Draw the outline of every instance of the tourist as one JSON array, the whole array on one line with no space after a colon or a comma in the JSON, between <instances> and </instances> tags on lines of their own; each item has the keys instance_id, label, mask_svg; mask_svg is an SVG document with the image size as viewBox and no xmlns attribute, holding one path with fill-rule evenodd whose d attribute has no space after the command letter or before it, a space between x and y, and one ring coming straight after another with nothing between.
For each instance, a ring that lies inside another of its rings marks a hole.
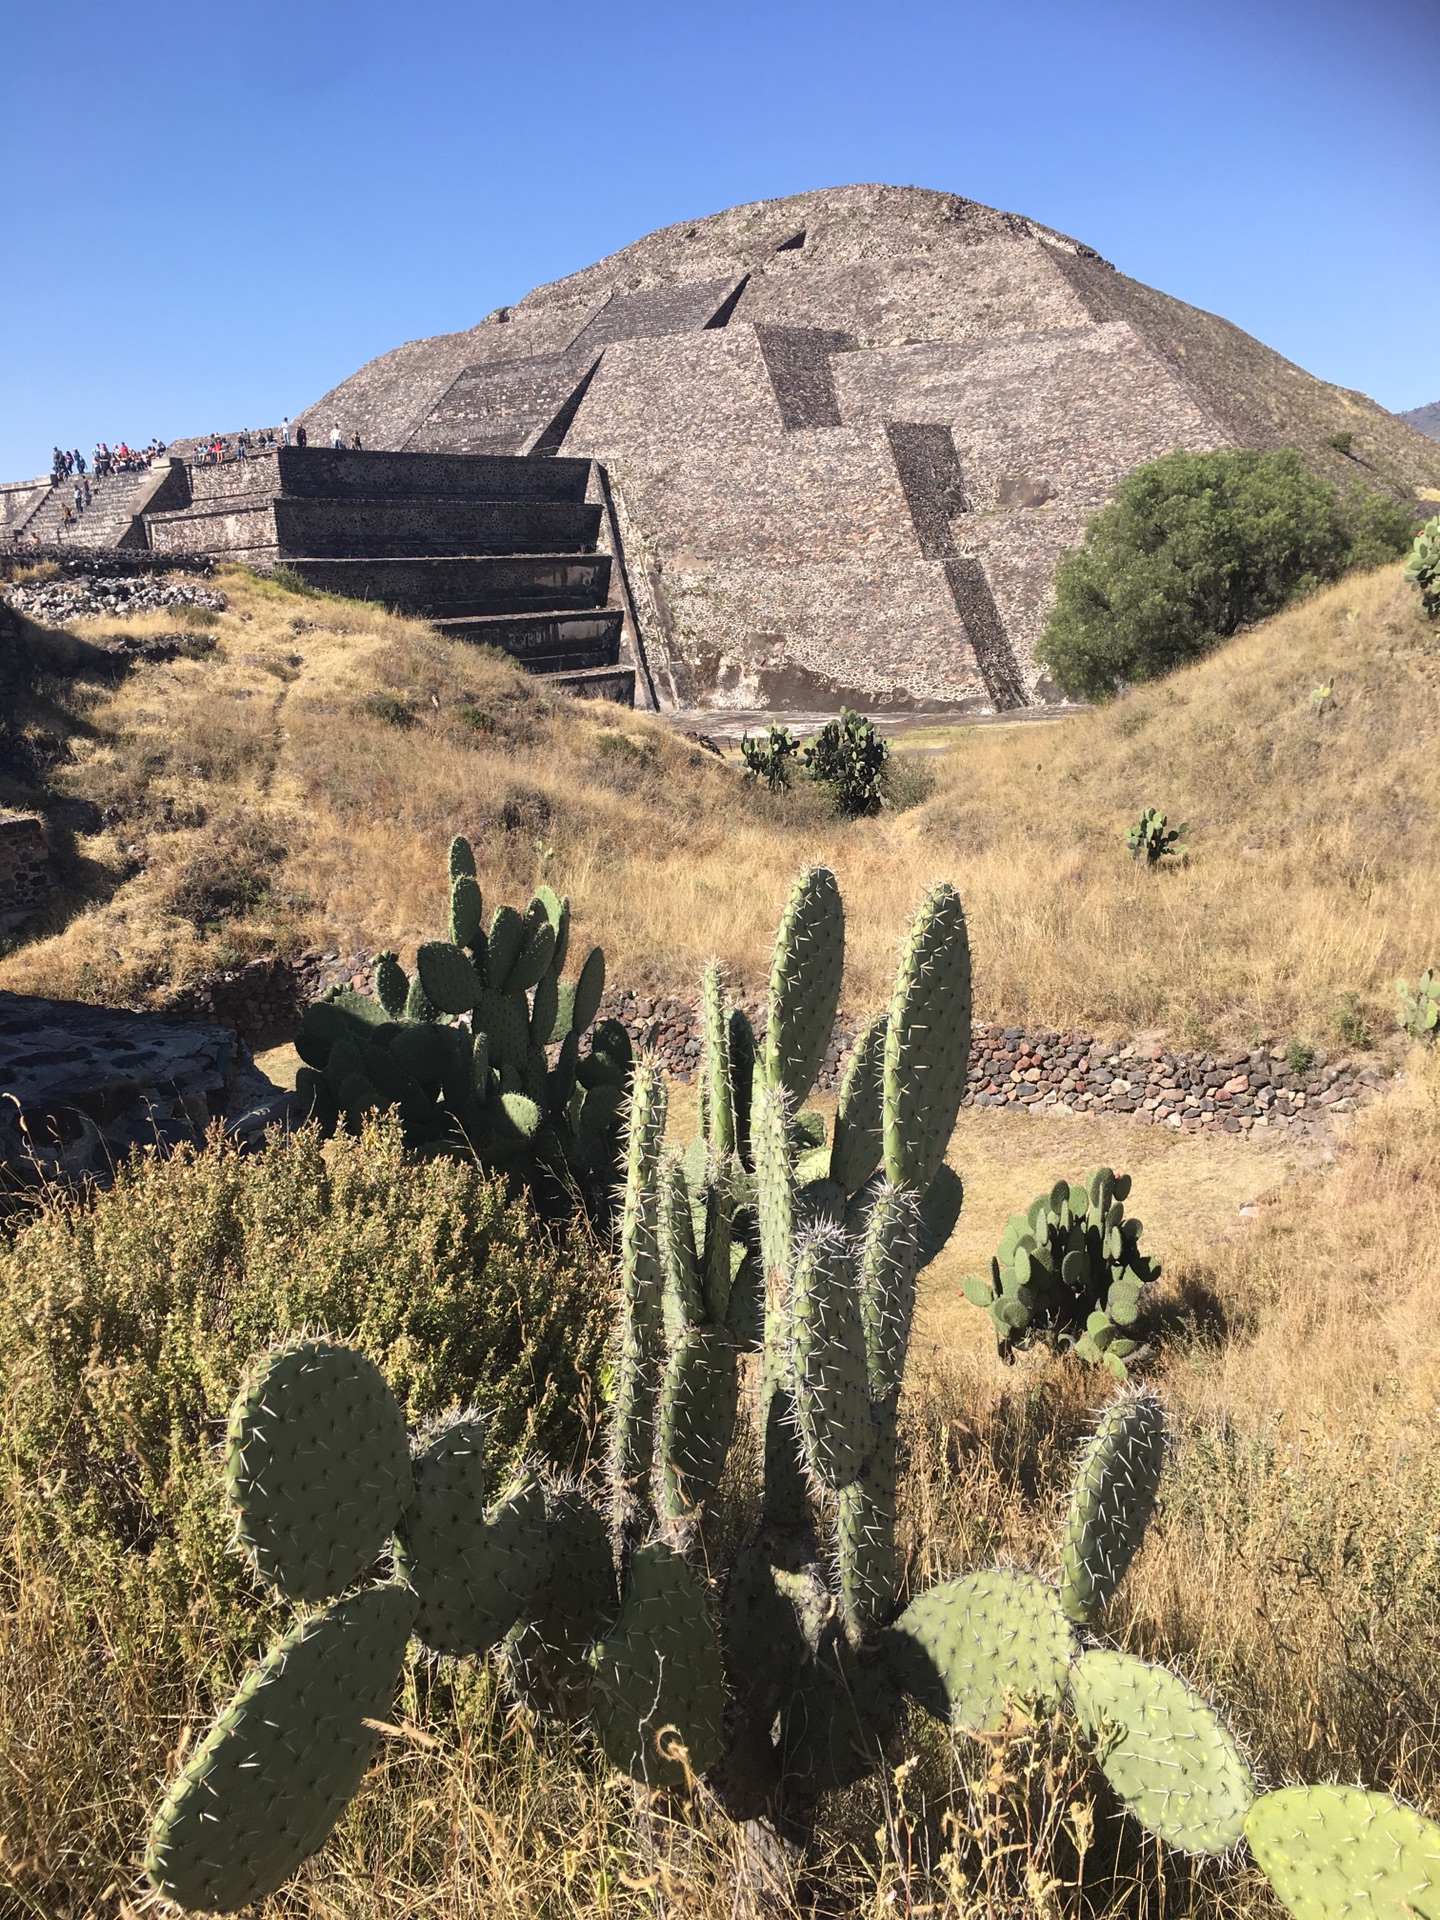
<instances>
[{"instance_id":1,"label":"tourist","mask_svg":"<svg viewBox=\"0 0 1440 1920\"><path fill-rule=\"evenodd\" d=\"M353 450L362 450L362 445L361 436L358 430L353 433L351 445Z\"/></svg>"},{"instance_id":2,"label":"tourist","mask_svg":"<svg viewBox=\"0 0 1440 1920\"><path fill-rule=\"evenodd\" d=\"M306 447L308 443L307 429L303 425L297 425L294 432L295 445L300 448Z\"/></svg>"},{"instance_id":3,"label":"tourist","mask_svg":"<svg viewBox=\"0 0 1440 1920\"><path fill-rule=\"evenodd\" d=\"M332 450L341 450L343 446L343 437L339 426L336 422L331 428L330 439Z\"/></svg>"},{"instance_id":4,"label":"tourist","mask_svg":"<svg viewBox=\"0 0 1440 1920\"><path fill-rule=\"evenodd\" d=\"M84 505L87 509L91 502L92 497L90 485L88 479L82 477L81 483Z\"/></svg>"},{"instance_id":5,"label":"tourist","mask_svg":"<svg viewBox=\"0 0 1440 1920\"><path fill-rule=\"evenodd\" d=\"M83 505L82 486L78 480L73 487L73 505L75 514L78 520L83 511Z\"/></svg>"},{"instance_id":6,"label":"tourist","mask_svg":"<svg viewBox=\"0 0 1440 1920\"><path fill-rule=\"evenodd\" d=\"M291 431L289 417L285 416L282 420L280 429L281 445L289 447L291 439Z\"/></svg>"},{"instance_id":7,"label":"tourist","mask_svg":"<svg viewBox=\"0 0 1440 1920\"><path fill-rule=\"evenodd\" d=\"M73 451L74 468L77 473L82 476L86 473L86 461L78 448Z\"/></svg>"}]
</instances>

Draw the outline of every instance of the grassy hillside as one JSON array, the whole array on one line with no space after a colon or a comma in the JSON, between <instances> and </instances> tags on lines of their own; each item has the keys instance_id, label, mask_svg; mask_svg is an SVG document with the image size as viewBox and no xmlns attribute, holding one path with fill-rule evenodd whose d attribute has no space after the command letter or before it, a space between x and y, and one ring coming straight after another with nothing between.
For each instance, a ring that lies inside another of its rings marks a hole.
<instances>
[{"instance_id":1,"label":"grassy hillside","mask_svg":"<svg viewBox=\"0 0 1440 1920\"><path fill-rule=\"evenodd\" d=\"M78 846L80 883L107 897L0 963L0 985L102 998L132 997L244 956L317 944L408 949L439 927L444 844L456 829L475 839L488 898L519 894L543 872L573 897L584 936L606 945L613 979L671 987L689 982L712 951L743 987L761 985L776 905L800 859L821 856L838 868L851 918L849 1003L862 1010L885 990L898 907L943 873L962 887L977 952L980 1012L1018 1022L1133 1031L1166 1028L1182 1043L1281 1034L1324 1040L1342 1015L1384 1031L1393 1019L1393 980L1433 959L1440 916L1440 650L1395 567L1351 579L1254 629L1198 665L1108 706L1040 726L950 729L906 741L935 783L924 805L849 825L826 819L811 790L773 801L653 718L551 697L504 662L371 607L291 595L238 572L224 577L230 610L212 619L213 652L135 669L118 687L98 688L53 786L100 803L109 823ZM1151 874L1128 861L1122 833L1150 803L1191 824L1184 866ZM129 632L175 625L173 615L128 621Z\"/></svg>"}]
</instances>

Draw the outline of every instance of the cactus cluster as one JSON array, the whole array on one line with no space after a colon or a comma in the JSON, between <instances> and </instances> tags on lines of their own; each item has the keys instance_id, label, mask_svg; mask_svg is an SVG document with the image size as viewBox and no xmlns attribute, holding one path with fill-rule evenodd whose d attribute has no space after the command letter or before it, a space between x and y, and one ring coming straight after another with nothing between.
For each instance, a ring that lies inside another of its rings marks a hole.
<instances>
[{"instance_id":1,"label":"cactus cluster","mask_svg":"<svg viewBox=\"0 0 1440 1920\"><path fill-rule=\"evenodd\" d=\"M366 1112L397 1108L410 1146L431 1151L468 1146L489 1165L530 1176L547 1166L601 1192L611 1176L631 1061L629 1038L618 1022L606 1020L592 1031L605 983L604 954L592 948L573 980L561 979L569 947L570 903L542 885L523 913L506 903L496 907L486 931L472 846L458 836L449 847L449 938L420 945L411 977L392 951L374 957L374 998L344 987L307 1009L295 1044L305 1064L297 1076L297 1092L323 1128L357 1130ZM582 1059L579 1045L588 1032L591 1046Z\"/></svg>"},{"instance_id":2,"label":"cactus cluster","mask_svg":"<svg viewBox=\"0 0 1440 1920\"><path fill-rule=\"evenodd\" d=\"M970 1276L961 1283L964 1297L990 1313L1002 1359L1038 1340L1071 1347L1081 1359L1103 1364L1123 1381L1128 1361L1144 1357L1147 1350L1130 1334L1139 1317L1144 1288L1159 1278L1161 1264L1138 1251L1142 1222L1124 1215L1131 1179L1102 1167L1086 1175L1082 1185L1059 1180L1049 1192L1036 1196L1025 1213L1010 1216L992 1262L989 1280Z\"/></svg>"},{"instance_id":3,"label":"cactus cluster","mask_svg":"<svg viewBox=\"0 0 1440 1920\"><path fill-rule=\"evenodd\" d=\"M1440 1037L1440 977L1432 967L1419 976L1412 991L1404 979L1397 983L1399 1021L1403 1030L1416 1040L1432 1042Z\"/></svg>"},{"instance_id":4,"label":"cactus cluster","mask_svg":"<svg viewBox=\"0 0 1440 1920\"><path fill-rule=\"evenodd\" d=\"M1157 809L1150 807L1143 810L1136 824L1126 831L1126 845L1133 859L1143 858L1149 867L1159 865L1164 858L1177 855L1182 849L1182 838L1187 830L1188 822L1172 829L1168 825L1168 817Z\"/></svg>"},{"instance_id":5,"label":"cactus cluster","mask_svg":"<svg viewBox=\"0 0 1440 1920\"><path fill-rule=\"evenodd\" d=\"M1408 559L1403 578L1420 594L1423 610L1429 618L1440 620L1440 516L1435 516L1419 528Z\"/></svg>"},{"instance_id":6,"label":"cactus cluster","mask_svg":"<svg viewBox=\"0 0 1440 1920\"><path fill-rule=\"evenodd\" d=\"M964 1733L997 1730L1015 1705L1071 1713L1121 1802L1155 1835L1178 1849L1220 1855L1243 1838L1299 1920L1338 1920L1357 1871L1382 1905L1419 1911L1440 1857L1440 1833L1404 1809L1340 1788L1259 1794L1249 1765L1211 1707L1173 1673L1097 1643L1093 1629L1140 1544L1162 1470L1164 1413L1154 1396L1127 1389L1106 1407L1078 1465L1054 1581L1012 1567L967 1572L902 1601L896 1538L898 1407L918 1271L952 1231L962 1194L943 1159L965 1084L970 998L965 920L952 888L934 888L910 927L890 1003L856 1043L830 1135L803 1107L831 1033L843 959L843 912L832 874L812 868L792 892L777 940L765 1029L758 1037L706 973L700 1136L683 1156L665 1147L665 1086L648 1061L633 1070L620 1243L621 1301L613 1379L608 1497L533 1465L497 1489L478 1422L462 1414L406 1445L399 1409L368 1359L322 1337L292 1341L263 1357L241 1389L230 1424L225 1484L256 1572L292 1599L318 1605L248 1675L164 1797L151 1828L145 1868L156 1891L187 1907L232 1910L275 1890L331 1832L385 1727L411 1631L433 1655L497 1655L513 1692L536 1712L587 1723L605 1756L646 1789L688 1792L698 1780L737 1819L765 1818L791 1839L804 1833L820 1792L854 1782L893 1756L909 1701ZM734 1442L745 1403L763 1476L749 1524Z\"/></svg>"}]
</instances>

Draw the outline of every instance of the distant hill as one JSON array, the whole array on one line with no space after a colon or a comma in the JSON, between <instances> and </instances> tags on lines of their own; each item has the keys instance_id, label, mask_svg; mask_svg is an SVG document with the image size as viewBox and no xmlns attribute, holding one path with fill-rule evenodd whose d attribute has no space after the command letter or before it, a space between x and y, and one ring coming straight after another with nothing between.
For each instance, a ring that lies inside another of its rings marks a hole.
<instances>
[{"instance_id":1,"label":"distant hill","mask_svg":"<svg viewBox=\"0 0 1440 1920\"><path fill-rule=\"evenodd\" d=\"M1430 438L1440 441L1440 400L1402 413L1397 417Z\"/></svg>"}]
</instances>

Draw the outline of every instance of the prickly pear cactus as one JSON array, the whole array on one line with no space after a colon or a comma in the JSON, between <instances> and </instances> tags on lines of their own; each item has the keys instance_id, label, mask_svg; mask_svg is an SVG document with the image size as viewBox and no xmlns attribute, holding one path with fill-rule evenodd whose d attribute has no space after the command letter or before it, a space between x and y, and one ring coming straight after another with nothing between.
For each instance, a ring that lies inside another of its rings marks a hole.
<instances>
[{"instance_id":1,"label":"prickly pear cactus","mask_svg":"<svg viewBox=\"0 0 1440 1920\"><path fill-rule=\"evenodd\" d=\"M502 1490L491 1487L479 1427L461 1416L406 1449L393 1401L359 1355L311 1341L270 1357L237 1402L232 1489L256 1563L289 1592L327 1598L366 1578L392 1532L396 1582L362 1590L292 1632L241 1690L162 1805L147 1855L154 1884L178 1899L230 1906L269 1890L329 1832L370 1751L364 1721L384 1716L406 1634L455 1657L495 1651L512 1688L533 1711L588 1725L605 1756L646 1788L686 1793L699 1777L733 1814L803 1832L819 1795L893 1761L907 1698L961 1734L994 1731L1013 1714L1073 1712L1124 1803L1173 1844L1203 1852L1232 1844L1254 1792L1242 1758L1210 1709L1173 1676L1077 1641L1114 1592L1151 1513L1164 1433L1154 1397L1123 1394L1104 1414L1079 1466L1055 1585L1020 1569L977 1569L903 1597L896 1532L902 1450L899 1412L918 1275L953 1229L963 1190L944 1160L965 1086L970 974L965 922L953 889L933 888L908 930L887 1012L864 1029L842 1089L833 1138L804 1104L834 1021L843 919L832 876L811 868L794 890L778 934L767 1028L757 1039L707 975L701 1135L683 1157L667 1147L665 1085L602 1025L585 1059L565 1039L558 1071L589 1096L623 1078L627 1160L618 1235L619 1311L610 1395L609 1485L602 1495L532 1465ZM538 914L498 914L461 957L495 997L566 949L563 904L538 896ZM459 1071L445 1021L402 1026L397 1058L417 1082ZM387 1019L330 1002L317 1022L350 1076L377 1070L361 1043ZM1116 1233L1117 1182L1043 1197ZM333 1755L315 1755L311 1699L340 1704ZM564 1027L567 1000L533 985L530 1025ZM497 1019L484 1071L518 1077ZM570 1003L581 1014L594 989L583 969ZM537 1096L491 1082L494 1105Z\"/></svg>"},{"instance_id":2,"label":"prickly pear cactus","mask_svg":"<svg viewBox=\"0 0 1440 1920\"><path fill-rule=\"evenodd\" d=\"M165 1796L152 1824L144 1869L155 1890L184 1908L233 1912L275 1892L303 1861L324 1844L356 1790L381 1735L373 1723L389 1716L416 1607L414 1596L400 1584L370 1587L300 1622L253 1668Z\"/></svg>"},{"instance_id":3,"label":"prickly pear cactus","mask_svg":"<svg viewBox=\"0 0 1440 1920\"><path fill-rule=\"evenodd\" d=\"M1163 1404L1151 1393L1122 1394L1108 1405L1079 1463L1061 1549L1060 1596L1062 1608L1070 1619L1083 1626L1096 1618L1112 1598L1140 1544L1152 1513L1163 1460L1165 1421Z\"/></svg>"},{"instance_id":4,"label":"prickly pear cactus","mask_svg":"<svg viewBox=\"0 0 1440 1920\"><path fill-rule=\"evenodd\" d=\"M1405 568L1404 579L1420 594L1423 610L1429 618L1440 620L1440 515L1429 520L1419 529Z\"/></svg>"},{"instance_id":5,"label":"prickly pear cactus","mask_svg":"<svg viewBox=\"0 0 1440 1920\"><path fill-rule=\"evenodd\" d=\"M1140 1316L1144 1288L1160 1278L1160 1263L1140 1253L1141 1222L1124 1214L1131 1178L1101 1167L1086 1176L1083 1186L1061 1180L1008 1221L992 1263L990 1279L968 1278L961 1284L964 1297L989 1312L1003 1359L1038 1341L1071 1348L1081 1359L1105 1365L1119 1380L1127 1378L1127 1362L1148 1352L1131 1332Z\"/></svg>"},{"instance_id":6,"label":"prickly pear cactus","mask_svg":"<svg viewBox=\"0 0 1440 1920\"><path fill-rule=\"evenodd\" d=\"M1324 1785L1286 1788L1258 1797L1245 1819L1244 1830L1252 1852L1280 1900L1298 1920L1415 1920L1416 1915L1428 1920L1440 1907L1440 1826L1387 1796L1353 1787Z\"/></svg>"},{"instance_id":7,"label":"prickly pear cactus","mask_svg":"<svg viewBox=\"0 0 1440 1920\"><path fill-rule=\"evenodd\" d=\"M301 1339L284 1344L261 1358L237 1399L228 1420L225 1487L236 1514L237 1537L260 1575L292 1600L319 1601L336 1596L371 1567L415 1494L402 1415L380 1372L365 1355L325 1339Z\"/></svg>"},{"instance_id":8,"label":"prickly pear cactus","mask_svg":"<svg viewBox=\"0 0 1440 1920\"><path fill-rule=\"evenodd\" d=\"M594 1025L606 978L603 952L592 949L572 982L560 978L569 950L570 904L547 887L539 888L524 913L507 904L496 907L486 934L473 848L458 836L449 852L449 938L420 944L414 977L407 977L393 952L375 956L375 998L343 988L307 1009L296 1044L303 1061L295 1089L323 1131L358 1130L368 1112L397 1110L409 1146L425 1152L474 1152L486 1164L525 1183L539 1203L566 1212L578 1193L594 1217L604 1220L616 1171L621 1112L631 1060L624 1028L592 1036L591 1052L582 1058L579 1045Z\"/></svg>"},{"instance_id":9,"label":"prickly pear cactus","mask_svg":"<svg viewBox=\"0 0 1440 1920\"><path fill-rule=\"evenodd\" d=\"M1131 1813L1169 1845L1190 1854L1225 1853L1239 1841L1257 1788L1249 1765L1215 1711L1174 1673L1118 1651L1092 1647L1079 1657L1070 1679L1071 1698L1081 1730L1092 1743L1103 1772Z\"/></svg>"}]
</instances>

